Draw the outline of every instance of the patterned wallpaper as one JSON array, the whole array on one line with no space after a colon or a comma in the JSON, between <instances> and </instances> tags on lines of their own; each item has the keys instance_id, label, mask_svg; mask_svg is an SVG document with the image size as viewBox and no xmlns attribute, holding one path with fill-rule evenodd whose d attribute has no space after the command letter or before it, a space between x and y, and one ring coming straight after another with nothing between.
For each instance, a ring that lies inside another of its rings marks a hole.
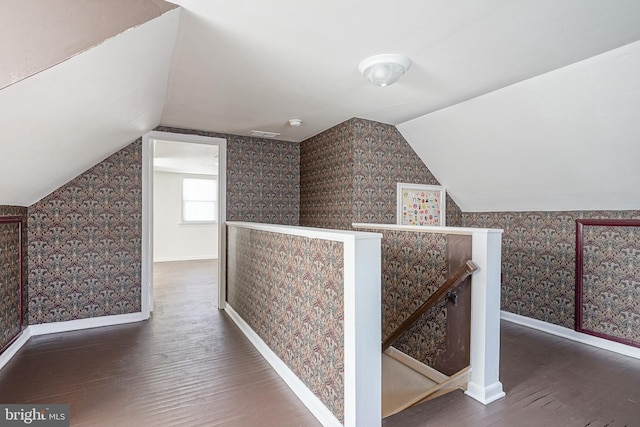
<instances>
[{"instance_id":1,"label":"patterned wallpaper","mask_svg":"<svg viewBox=\"0 0 640 427\"><path fill-rule=\"evenodd\" d=\"M640 346L640 226L600 226L584 225L583 230L583 261L582 328L599 334L608 335Z\"/></svg>"},{"instance_id":2,"label":"patterned wallpaper","mask_svg":"<svg viewBox=\"0 0 640 427\"><path fill-rule=\"evenodd\" d=\"M502 309L514 313L573 329L574 325L575 289L575 219L640 219L640 211L555 211L553 212L514 212L462 213L459 226L472 227L497 228L504 229L502 244Z\"/></svg>"},{"instance_id":3,"label":"patterned wallpaper","mask_svg":"<svg viewBox=\"0 0 640 427\"><path fill-rule=\"evenodd\" d=\"M300 145L300 225L337 229L350 229L353 218L353 137L352 125L350 121L334 127L318 135L304 141Z\"/></svg>"},{"instance_id":4,"label":"patterned wallpaper","mask_svg":"<svg viewBox=\"0 0 640 427\"><path fill-rule=\"evenodd\" d=\"M26 208L10 206L0 206L0 217L9 216L22 216L22 231L19 223L12 222L0 223L0 350L10 343L21 331L21 325L25 319L21 319L20 300L20 260L21 252L20 248L22 239L23 273L23 281L26 282L26 223ZM26 316L26 286L23 286L23 310Z\"/></svg>"},{"instance_id":5,"label":"patterned wallpaper","mask_svg":"<svg viewBox=\"0 0 640 427\"><path fill-rule=\"evenodd\" d=\"M381 223L396 223L396 186L398 182L440 185L421 160L394 126L357 118L353 118L301 143L300 148L300 225L327 228L350 229L353 222ZM449 197L446 208L453 215L460 210Z\"/></svg>"},{"instance_id":6,"label":"patterned wallpaper","mask_svg":"<svg viewBox=\"0 0 640 427\"><path fill-rule=\"evenodd\" d=\"M29 323L34 324L136 312L140 310L141 246L141 173L142 159L141 140L138 140L93 167L28 208L29 269Z\"/></svg>"},{"instance_id":7,"label":"patterned wallpaper","mask_svg":"<svg viewBox=\"0 0 640 427\"><path fill-rule=\"evenodd\" d=\"M229 256L228 261L228 301L238 313L292 371L314 392L339 420L344 420L344 389L343 276L343 243L233 227L228 229Z\"/></svg>"},{"instance_id":8,"label":"patterned wallpaper","mask_svg":"<svg viewBox=\"0 0 640 427\"><path fill-rule=\"evenodd\" d=\"M29 323L42 323L140 311L141 171L141 142L138 140L28 208L29 218L28 301ZM295 143L162 127L158 127L159 131L227 137L227 219L232 220L267 222L297 225L299 204L299 145Z\"/></svg>"},{"instance_id":9,"label":"patterned wallpaper","mask_svg":"<svg viewBox=\"0 0 640 427\"><path fill-rule=\"evenodd\" d=\"M447 235L396 231L367 229L367 231L383 233L381 246L382 256L382 331L383 341L431 295L448 277L447 254ZM434 366L436 354L446 346L446 336L447 318L446 301L432 309L411 329L397 340L393 345L397 349L430 366Z\"/></svg>"},{"instance_id":10,"label":"patterned wallpaper","mask_svg":"<svg viewBox=\"0 0 640 427\"><path fill-rule=\"evenodd\" d=\"M291 225L298 225L300 194L300 151L298 143L270 139L249 137L168 127L159 127L154 130L160 131L225 138L227 142L227 221L244 221Z\"/></svg>"}]
</instances>

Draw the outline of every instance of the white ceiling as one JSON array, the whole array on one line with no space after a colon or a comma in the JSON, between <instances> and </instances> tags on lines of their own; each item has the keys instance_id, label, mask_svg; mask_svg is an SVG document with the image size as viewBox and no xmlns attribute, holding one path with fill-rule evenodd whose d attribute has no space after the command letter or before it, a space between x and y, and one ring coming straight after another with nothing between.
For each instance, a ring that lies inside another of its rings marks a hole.
<instances>
[{"instance_id":1,"label":"white ceiling","mask_svg":"<svg viewBox=\"0 0 640 427\"><path fill-rule=\"evenodd\" d=\"M168 94L162 118L162 124L245 135L253 129L282 133L280 139L300 141L354 116L392 124L398 124L640 39L640 2L623 0L402 0L391 3L381 0L357 1L329 0L318 2L223 0L212 2L197 0L173 0L184 8L173 62ZM357 69L359 61L378 53L401 53L409 56L414 63L405 76L393 86L382 88L368 84ZM298 128L288 127L288 118L301 118L305 122Z\"/></svg>"},{"instance_id":2,"label":"white ceiling","mask_svg":"<svg viewBox=\"0 0 640 427\"><path fill-rule=\"evenodd\" d=\"M586 60L398 125L400 132L409 140L420 157L428 161L429 168L464 211L484 211L613 210L640 209L640 78L640 41Z\"/></svg>"},{"instance_id":3,"label":"white ceiling","mask_svg":"<svg viewBox=\"0 0 640 427\"><path fill-rule=\"evenodd\" d=\"M640 1L634 0L401 0L397 2L328 0L320 2L225 0L175 0L182 6L55 66L0 91L0 127L3 133L0 172L0 204L29 204L158 124L244 135L257 130L281 133L280 140L301 141L354 116L396 125L463 210L640 209L640 198L630 182L639 182L638 153L638 50L635 42L640 40ZM386 88L373 87L357 71L360 60L378 53L401 53L410 56L414 65L398 83ZM302 118L303 125L294 129L287 124L289 118Z\"/></svg>"},{"instance_id":4,"label":"white ceiling","mask_svg":"<svg viewBox=\"0 0 640 427\"><path fill-rule=\"evenodd\" d=\"M160 172L206 175L218 175L219 155L219 149L217 145L178 142L172 141L154 140L154 170Z\"/></svg>"},{"instance_id":5,"label":"white ceiling","mask_svg":"<svg viewBox=\"0 0 640 427\"><path fill-rule=\"evenodd\" d=\"M106 40L128 29L161 15L176 6L161 0L132 1L128 0L103 0L97 1L75 0L1 0L0 5L0 51L3 55L0 59L0 89L57 64Z\"/></svg>"},{"instance_id":6,"label":"white ceiling","mask_svg":"<svg viewBox=\"0 0 640 427\"><path fill-rule=\"evenodd\" d=\"M127 31L106 41L98 46L46 70L0 90L0 204L29 206L108 156L136 139L159 123L166 92L172 51L166 46L172 46L176 36L180 9L175 9L133 30Z\"/></svg>"}]
</instances>

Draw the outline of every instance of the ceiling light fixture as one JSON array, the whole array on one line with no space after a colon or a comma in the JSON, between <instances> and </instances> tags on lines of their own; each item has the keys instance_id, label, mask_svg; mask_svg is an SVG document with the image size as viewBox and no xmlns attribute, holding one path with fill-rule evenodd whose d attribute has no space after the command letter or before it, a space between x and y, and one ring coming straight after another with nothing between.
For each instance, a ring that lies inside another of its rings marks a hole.
<instances>
[{"instance_id":1,"label":"ceiling light fixture","mask_svg":"<svg viewBox=\"0 0 640 427\"><path fill-rule=\"evenodd\" d=\"M295 118L293 119L289 119L288 121L290 126L295 127L297 127L301 125L303 121L300 119Z\"/></svg>"},{"instance_id":2,"label":"ceiling light fixture","mask_svg":"<svg viewBox=\"0 0 640 427\"><path fill-rule=\"evenodd\" d=\"M368 57L360 63L358 69L372 84L382 87L389 86L395 82L408 70L411 65L411 60L407 56L399 54L383 54Z\"/></svg>"}]
</instances>

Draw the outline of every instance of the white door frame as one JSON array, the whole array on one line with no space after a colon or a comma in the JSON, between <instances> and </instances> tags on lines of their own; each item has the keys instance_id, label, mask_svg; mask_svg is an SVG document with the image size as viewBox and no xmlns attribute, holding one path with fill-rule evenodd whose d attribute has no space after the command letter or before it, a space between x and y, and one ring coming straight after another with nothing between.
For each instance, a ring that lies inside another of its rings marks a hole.
<instances>
[{"instance_id":1,"label":"white door frame","mask_svg":"<svg viewBox=\"0 0 640 427\"><path fill-rule=\"evenodd\" d=\"M153 310L153 186L154 140L217 145L219 150L218 193L218 303L218 309L224 309L226 304L226 284L225 280L226 252L226 151L226 139L222 138L156 131L151 131L142 136L142 269L141 292L141 310L144 319L148 318Z\"/></svg>"}]
</instances>

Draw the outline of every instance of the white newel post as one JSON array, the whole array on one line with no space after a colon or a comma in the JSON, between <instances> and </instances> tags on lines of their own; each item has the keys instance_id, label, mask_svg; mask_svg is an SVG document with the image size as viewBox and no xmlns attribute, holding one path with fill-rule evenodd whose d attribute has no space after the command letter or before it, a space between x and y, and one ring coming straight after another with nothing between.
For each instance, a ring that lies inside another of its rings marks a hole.
<instances>
[{"instance_id":1,"label":"white newel post","mask_svg":"<svg viewBox=\"0 0 640 427\"><path fill-rule=\"evenodd\" d=\"M500 329L501 263L501 244L502 230L487 229L472 232L472 258L480 268L472 275L471 298L471 343L470 347L471 371L471 377L466 394L485 405L505 396L499 377Z\"/></svg>"},{"instance_id":2,"label":"white newel post","mask_svg":"<svg viewBox=\"0 0 640 427\"><path fill-rule=\"evenodd\" d=\"M344 271L345 282L344 287L344 372L345 402L344 427L368 427L381 425L381 333L381 249L381 235L374 233L359 233L352 239L346 239L344 247L345 264Z\"/></svg>"}]
</instances>

